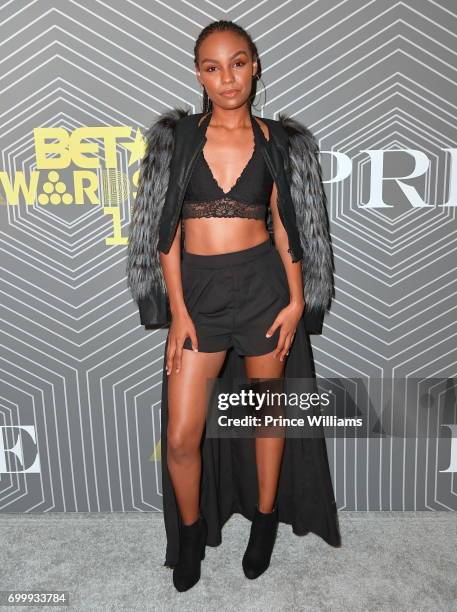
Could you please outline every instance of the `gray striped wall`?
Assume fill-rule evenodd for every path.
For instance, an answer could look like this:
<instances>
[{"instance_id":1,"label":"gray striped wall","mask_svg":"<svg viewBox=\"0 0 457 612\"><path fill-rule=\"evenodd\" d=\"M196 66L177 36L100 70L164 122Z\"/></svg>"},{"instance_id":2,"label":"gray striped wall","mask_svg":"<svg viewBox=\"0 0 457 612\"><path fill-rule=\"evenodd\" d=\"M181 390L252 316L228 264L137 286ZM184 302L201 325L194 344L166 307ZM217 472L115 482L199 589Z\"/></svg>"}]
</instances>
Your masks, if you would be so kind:
<instances>
[{"instance_id":1,"label":"gray striped wall","mask_svg":"<svg viewBox=\"0 0 457 612\"><path fill-rule=\"evenodd\" d=\"M87 1L12 0L0 2L0 251L1 271L0 386L0 510L6 512L76 511L161 511L162 505L160 474L160 396L165 330L144 331L125 282L126 235L135 189L135 137L159 112L178 104L200 111L200 91L193 72L193 44L200 29L215 18L233 19L251 31L261 54L266 95L257 98L257 115L275 118L281 110L308 124L320 142L336 261L336 298L321 337L312 337L318 376L339 379L358 377L369 394L374 379L436 378L439 389L456 375L456 232L457 178L455 105L457 9L455 1L342 0L237 2ZM362 510L456 509L456 475L451 463L451 429L435 437L371 439L328 439L328 451L339 509ZM62 128L53 136L75 135L84 127L91 127L97 166L87 169L73 162L60 164L62 148L41 165L40 128ZM16 202L7 184L23 176L27 185L38 176L37 193ZM93 180L99 187L82 203L77 187ZM117 146L108 146L102 126L117 136ZM455 399L447 415L455 424Z\"/></svg>"}]
</instances>

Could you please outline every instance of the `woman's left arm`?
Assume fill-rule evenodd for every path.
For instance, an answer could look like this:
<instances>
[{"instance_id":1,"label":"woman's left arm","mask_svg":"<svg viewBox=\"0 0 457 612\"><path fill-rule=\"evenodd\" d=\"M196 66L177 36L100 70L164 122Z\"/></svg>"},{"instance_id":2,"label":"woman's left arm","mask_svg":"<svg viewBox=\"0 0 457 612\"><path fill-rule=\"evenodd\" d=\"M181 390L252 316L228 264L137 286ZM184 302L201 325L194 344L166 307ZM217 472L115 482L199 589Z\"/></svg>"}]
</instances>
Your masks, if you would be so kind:
<instances>
[{"instance_id":1,"label":"woman's left arm","mask_svg":"<svg viewBox=\"0 0 457 612\"><path fill-rule=\"evenodd\" d=\"M280 356L281 362L288 353L293 340L296 328L302 316L305 307L303 281L301 261L293 262L288 251L289 245L288 236L280 218L277 202L277 187L274 183L270 200L270 207L272 218L275 245L281 257L287 276L289 287L290 297L290 301L289 305L281 310L273 323L267 331L267 337L270 337L275 331L277 327L281 326L280 337L275 352L275 357Z\"/></svg>"}]
</instances>

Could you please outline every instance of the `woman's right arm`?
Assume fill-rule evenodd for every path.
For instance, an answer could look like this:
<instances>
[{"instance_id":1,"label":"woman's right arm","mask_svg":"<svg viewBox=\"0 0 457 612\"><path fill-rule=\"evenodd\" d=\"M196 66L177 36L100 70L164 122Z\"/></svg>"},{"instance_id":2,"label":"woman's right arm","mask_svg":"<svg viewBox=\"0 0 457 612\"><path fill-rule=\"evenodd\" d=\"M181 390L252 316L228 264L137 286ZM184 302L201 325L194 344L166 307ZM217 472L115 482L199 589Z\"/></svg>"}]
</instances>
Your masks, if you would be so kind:
<instances>
[{"instance_id":1,"label":"woman's right arm","mask_svg":"<svg viewBox=\"0 0 457 612\"><path fill-rule=\"evenodd\" d=\"M174 366L178 373L181 367L183 344L188 335L191 339L193 351L198 351L198 342L195 327L186 307L184 299L182 283L181 262L181 221L179 221L173 242L167 255L159 250L159 256L164 278L166 284L172 318L169 333L167 354L166 357L166 370L169 375L171 371Z\"/></svg>"}]
</instances>

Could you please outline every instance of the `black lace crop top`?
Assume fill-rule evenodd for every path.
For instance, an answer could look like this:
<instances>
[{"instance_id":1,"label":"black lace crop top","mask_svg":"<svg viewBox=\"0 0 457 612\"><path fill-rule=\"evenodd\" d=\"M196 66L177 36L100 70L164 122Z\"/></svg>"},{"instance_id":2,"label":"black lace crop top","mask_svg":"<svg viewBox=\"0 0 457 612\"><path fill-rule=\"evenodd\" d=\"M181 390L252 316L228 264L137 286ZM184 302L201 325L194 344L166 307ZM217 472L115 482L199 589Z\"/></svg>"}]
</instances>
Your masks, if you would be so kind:
<instances>
[{"instance_id":1,"label":"black lace crop top","mask_svg":"<svg viewBox=\"0 0 457 612\"><path fill-rule=\"evenodd\" d=\"M201 150L198 156L184 197L182 209L182 218L209 217L241 217L259 219L265 219L271 195L273 184L273 180L259 146L260 139L265 138L258 123L251 114L254 137L254 149L251 157L234 184L228 192L224 192L217 182Z\"/></svg>"}]
</instances>

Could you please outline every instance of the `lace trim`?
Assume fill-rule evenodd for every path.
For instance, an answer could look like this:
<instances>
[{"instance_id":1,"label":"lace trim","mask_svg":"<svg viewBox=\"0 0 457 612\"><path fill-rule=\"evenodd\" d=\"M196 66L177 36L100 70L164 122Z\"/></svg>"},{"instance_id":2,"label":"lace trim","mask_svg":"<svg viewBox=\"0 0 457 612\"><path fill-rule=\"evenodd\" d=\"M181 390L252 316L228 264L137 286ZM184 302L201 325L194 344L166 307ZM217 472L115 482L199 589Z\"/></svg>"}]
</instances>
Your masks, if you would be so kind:
<instances>
[{"instance_id":1,"label":"lace trim","mask_svg":"<svg viewBox=\"0 0 457 612\"><path fill-rule=\"evenodd\" d=\"M242 202L226 197L208 201L189 201L187 200L183 202L182 213L182 218L213 217L238 217L247 218L264 219L266 210L264 205Z\"/></svg>"}]
</instances>

